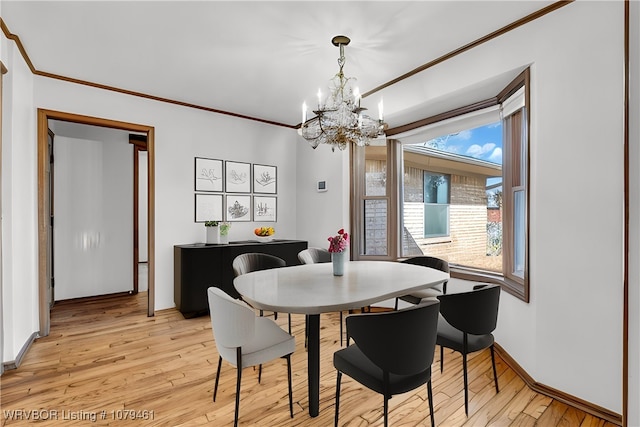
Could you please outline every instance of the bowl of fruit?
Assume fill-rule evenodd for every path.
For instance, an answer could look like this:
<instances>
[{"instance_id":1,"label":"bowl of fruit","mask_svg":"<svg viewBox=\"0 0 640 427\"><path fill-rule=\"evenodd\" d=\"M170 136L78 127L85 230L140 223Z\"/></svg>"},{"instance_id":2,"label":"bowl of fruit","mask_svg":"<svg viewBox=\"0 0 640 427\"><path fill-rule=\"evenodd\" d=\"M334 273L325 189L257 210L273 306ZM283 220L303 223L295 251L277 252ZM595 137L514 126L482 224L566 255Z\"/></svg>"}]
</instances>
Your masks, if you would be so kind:
<instances>
[{"instance_id":1,"label":"bowl of fruit","mask_svg":"<svg viewBox=\"0 0 640 427\"><path fill-rule=\"evenodd\" d=\"M269 241L273 240L273 237L275 233L275 229L272 227L259 227L254 229L254 233L256 237L257 237L259 241Z\"/></svg>"}]
</instances>

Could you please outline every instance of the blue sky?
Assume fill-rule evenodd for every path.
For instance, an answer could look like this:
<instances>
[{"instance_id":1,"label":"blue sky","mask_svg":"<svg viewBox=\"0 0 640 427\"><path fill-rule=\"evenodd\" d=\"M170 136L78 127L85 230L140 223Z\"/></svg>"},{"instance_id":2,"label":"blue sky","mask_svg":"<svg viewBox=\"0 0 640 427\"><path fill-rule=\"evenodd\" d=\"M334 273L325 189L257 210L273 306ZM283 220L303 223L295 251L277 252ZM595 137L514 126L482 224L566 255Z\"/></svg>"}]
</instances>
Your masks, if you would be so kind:
<instances>
[{"instance_id":1,"label":"blue sky","mask_svg":"<svg viewBox=\"0 0 640 427\"><path fill-rule=\"evenodd\" d=\"M462 131L456 134L449 135L429 141L428 145L438 144L440 149L444 151L475 158L499 164L502 164L502 125L500 121L495 123L472 129Z\"/></svg>"}]
</instances>

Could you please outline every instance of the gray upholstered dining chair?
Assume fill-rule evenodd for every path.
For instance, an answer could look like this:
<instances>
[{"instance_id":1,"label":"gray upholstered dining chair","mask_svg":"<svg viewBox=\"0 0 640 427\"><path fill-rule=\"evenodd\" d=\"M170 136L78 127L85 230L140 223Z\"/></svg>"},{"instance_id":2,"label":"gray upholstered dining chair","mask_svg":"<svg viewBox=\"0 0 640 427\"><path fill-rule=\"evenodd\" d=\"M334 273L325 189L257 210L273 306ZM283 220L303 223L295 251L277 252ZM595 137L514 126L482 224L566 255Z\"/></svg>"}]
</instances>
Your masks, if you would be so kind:
<instances>
[{"instance_id":1,"label":"gray upholstered dining chair","mask_svg":"<svg viewBox=\"0 0 640 427\"><path fill-rule=\"evenodd\" d=\"M413 390L426 383L431 422L432 427L435 423L433 405L433 396L431 382L431 366L434 357L438 320L439 304L438 300L430 300L415 306L395 311L349 315L346 319L347 331L355 343L334 353L334 365L337 370L336 403L335 408L335 426L338 427L341 379L343 373L370 389L384 396L384 426L388 426L388 401L392 396Z\"/></svg>"},{"instance_id":2,"label":"gray upholstered dining chair","mask_svg":"<svg viewBox=\"0 0 640 427\"><path fill-rule=\"evenodd\" d=\"M434 298L447 292L447 280L445 282L432 288L416 291L410 294L398 297L395 300L395 308L397 311L399 299L414 304L419 304L424 298ZM447 261L436 257L428 256L418 256L406 259L400 262L404 263L422 266L437 269L444 272L449 273L449 265Z\"/></svg>"},{"instance_id":3,"label":"gray upholstered dining chair","mask_svg":"<svg viewBox=\"0 0 640 427\"><path fill-rule=\"evenodd\" d=\"M298 258L302 264L326 263L331 262L331 256L330 252L326 249L314 247L310 247L304 250L303 250L298 253Z\"/></svg>"},{"instance_id":4,"label":"gray upholstered dining chair","mask_svg":"<svg viewBox=\"0 0 640 427\"><path fill-rule=\"evenodd\" d=\"M467 354L490 348L496 393L499 391L494 352L494 338L492 334L496 327L497 323L500 289L498 285L485 284L475 286L472 291L457 293L444 294L437 297L440 302L440 316L438 324L437 343L440 347L440 370L443 371L444 347L449 348L462 354L463 364L464 390L465 400L465 412L468 416L468 391Z\"/></svg>"},{"instance_id":5,"label":"gray upholstered dining chair","mask_svg":"<svg viewBox=\"0 0 640 427\"><path fill-rule=\"evenodd\" d=\"M286 262L282 259L273 255L262 253L245 253L239 255L233 260L232 265L235 277L255 271L265 270L274 268L278 268L286 266ZM291 334L291 316L289 313L288 318L288 330ZM263 310L260 310L260 315L263 316ZM274 313L274 318L277 319L277 313Z\"/></svg>"},{"instance_id":6,"label":"gray upholstered dining chair","mask_svg":"<svg viewBox=\"0 0 640 427\"><path fill-rule=\"evenodd\" d=\"M210 311L212 330L219 357L213 396L214 403L217 393L222 361L224 359L237 368L234 426L238 424L240 393L242 368L259 365L280 358L285 358L287 362L288 378L289 404L290 415L293 419L291 367L291 355L295 349L295 338L285 332L271 319L256 316L253 309L241 300L234 299L219 288L211 287L207 290ZM259 382L262 377L259 373Z\"/></svg>"}]
</instances>

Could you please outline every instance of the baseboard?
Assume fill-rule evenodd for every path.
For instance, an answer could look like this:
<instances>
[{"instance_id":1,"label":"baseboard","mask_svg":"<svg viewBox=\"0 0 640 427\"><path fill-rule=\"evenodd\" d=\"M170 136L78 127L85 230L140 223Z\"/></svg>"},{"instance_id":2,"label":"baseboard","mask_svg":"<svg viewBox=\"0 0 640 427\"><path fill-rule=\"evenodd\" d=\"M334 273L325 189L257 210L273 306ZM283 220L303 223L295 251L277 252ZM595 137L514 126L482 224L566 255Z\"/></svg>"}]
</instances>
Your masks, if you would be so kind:
<instances>
[{"instance_id":1,"label":"baseboard","mask_svg":"<svg viewBox=\"0 0 640 427\"><path fill-rule=\"evenodd\" d=\"M31 346L35 340L40 335L35 331L27 340L19 352L15 360L13 361L3 362L3 372L10 370L17 369L22 362L22 360Z\"/></svg>"},{"instance_id":2,"label":"baseboard","mask_svg":"<svg viewBox=\"0 0 640 427\"><path fill-rule=\"evenodd\" d=\"M622 415L616 413L604 408L538 382L533 379L500 345L496 343L495 348L496 352L504 361L525 383L529 388L538 393L545 395L565 404L617 425L622 426Z\"/></svg>"}]
</instances>

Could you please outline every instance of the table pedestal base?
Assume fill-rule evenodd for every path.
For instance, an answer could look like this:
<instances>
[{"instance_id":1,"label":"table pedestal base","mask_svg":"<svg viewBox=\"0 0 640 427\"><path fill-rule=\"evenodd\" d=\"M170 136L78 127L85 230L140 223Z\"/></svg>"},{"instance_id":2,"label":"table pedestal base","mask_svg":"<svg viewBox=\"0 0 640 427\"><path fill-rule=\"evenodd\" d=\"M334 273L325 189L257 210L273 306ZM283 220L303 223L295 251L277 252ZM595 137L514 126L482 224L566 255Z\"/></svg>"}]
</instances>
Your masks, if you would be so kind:
<instances>
[{"instance_id":1,"label":"table pedestal base","mask_svg":"<svg viewBox=\"0 0 640 427\"><path fill-rule=\"evenodd\" d=\"M308 345L307 349L308 367L308 381L309 413L311 417L317 417L319 413L319 394L320 383L319 379L320 373L320 315L306 315L308 331Z\"/></svg>"}]
</instances>

